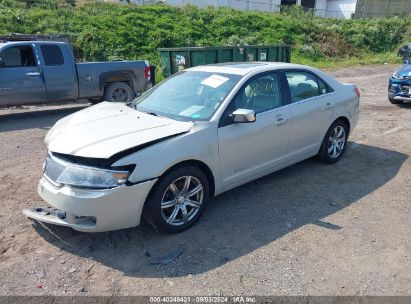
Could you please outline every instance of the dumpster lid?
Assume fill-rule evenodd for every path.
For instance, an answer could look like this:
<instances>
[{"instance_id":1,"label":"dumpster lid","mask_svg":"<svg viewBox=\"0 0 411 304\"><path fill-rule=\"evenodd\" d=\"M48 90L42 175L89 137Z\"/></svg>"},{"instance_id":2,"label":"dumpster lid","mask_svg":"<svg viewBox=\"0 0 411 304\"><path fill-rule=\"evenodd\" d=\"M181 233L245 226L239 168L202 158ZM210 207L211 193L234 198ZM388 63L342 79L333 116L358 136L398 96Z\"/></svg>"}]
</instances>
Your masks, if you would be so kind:
<instances>
[{"instance_id":1,"label":"dumpster lid","mask_svg":"<svg viewBox=\"0 0 411 304\"><path fill-rule=\"evenodd\" d=\"M288 48L292 46L287 44L281 45L282 44L278 44L276 45L247 45L225 46L212 46L190 47L178 47L162 48L158 48L158 51L163 52L171 51L175 52L194 51L205 51L212 50L233 49L240 49L261 48L269 48L286 47Z\"/></svg>"}]
</instances>

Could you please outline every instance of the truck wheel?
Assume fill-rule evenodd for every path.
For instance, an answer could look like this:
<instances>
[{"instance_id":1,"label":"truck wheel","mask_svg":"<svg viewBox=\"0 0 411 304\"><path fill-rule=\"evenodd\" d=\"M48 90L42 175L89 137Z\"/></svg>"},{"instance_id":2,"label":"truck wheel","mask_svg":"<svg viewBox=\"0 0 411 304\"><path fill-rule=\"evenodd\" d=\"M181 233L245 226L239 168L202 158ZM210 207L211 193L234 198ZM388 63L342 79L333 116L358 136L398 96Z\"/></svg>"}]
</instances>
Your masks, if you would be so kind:
<instances>
[{"instance_id":1,"label":"truck wheel","mask_svg":"<svg viewBox=\"0 0 411 304\"><path fill-rule=\"evenodd\" d=\"M114 102L129 102L133 100L134 99L134 95L133 91L127 83L121 82L116 82L108 85L105 89L104 95L104 99L105 101Z\"/></svg>"}]
</instances>

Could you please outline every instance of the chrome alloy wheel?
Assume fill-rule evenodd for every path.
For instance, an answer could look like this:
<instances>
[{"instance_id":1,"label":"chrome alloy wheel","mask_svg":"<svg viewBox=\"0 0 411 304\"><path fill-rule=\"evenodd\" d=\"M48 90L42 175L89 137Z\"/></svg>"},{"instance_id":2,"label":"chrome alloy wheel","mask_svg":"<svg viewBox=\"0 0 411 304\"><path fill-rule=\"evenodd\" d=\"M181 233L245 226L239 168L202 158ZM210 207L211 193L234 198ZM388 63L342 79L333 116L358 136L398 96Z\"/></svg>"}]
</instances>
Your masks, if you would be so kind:
<instances>
[{"instance_id":1,"label":"chrome alloy wheel","mask_svg":"<svg viewBox=\"0 0 411 304\"><path fill-rule=\"evenodd\" d=\"M116 88L112 93L112 100L115 102L127 102L129 99L129 94L126 89L122 88Z\"/></svg>"},{"instance_id":2,"label":"chrome alloy wheel","mask_svg":"<svg viewBox=\"0 0 411 304\"><path fill-rule=\"evenodd\" d=\"M328 150L327 150L330 157L334 159L338 157L342 153L343 149L344 149L346 136L344 127L340 126L336 126L332 131L329 138L328 145Z\"/></svg>"},{"instance_id":3,"label":"chrome alloy wheel","mask_svg":"<svg viewBox=\"0 0 411 304\"><path fill-rule=\"evenodd\" d=\"M203 187L200 181L196 178L192 176L183 176L173 181L168 187L164 193L161 202L161 213L163 218L169 225L178 226L185 224L194 218L199 211L203 200Z\"/></svg>"}]
</instances>

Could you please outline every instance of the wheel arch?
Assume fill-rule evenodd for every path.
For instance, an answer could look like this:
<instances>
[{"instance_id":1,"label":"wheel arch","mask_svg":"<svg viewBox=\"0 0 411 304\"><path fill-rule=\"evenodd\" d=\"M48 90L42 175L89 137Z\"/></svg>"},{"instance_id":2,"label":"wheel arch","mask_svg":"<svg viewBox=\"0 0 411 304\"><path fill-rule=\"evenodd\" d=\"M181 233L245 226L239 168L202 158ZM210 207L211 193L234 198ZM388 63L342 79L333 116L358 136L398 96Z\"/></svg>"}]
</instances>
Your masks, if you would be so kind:
<instances>
[{"instance_id":1,"label":"wheel arch","mask_svg":"<svg viewBox=\"0 0 411 304\"><path fill-rule=\"evenodd\" d=\"M334 120L331 125L337 121L340 120L344 122L347 126L348 130L347 131L348 135L350 135L351 127L351 125L349 119L345 116L340 116Z\"/></svg>"},{"instance_id":2,"label":"wheel arch","mask_svg":"<svg viewBox=\"0 0 411 304\"><path fill-rule=\"evenodd\" d=\"M340 120L344 122L347 126L348 130L347 131L347 139L350 134L351 126L349 119L345 116L341 115L342 116L339 116L331 122L331 123L325 132L322 138L323 141L329 129L336 121ZM320 153L321 145L320 145L318 149L318 153Z\"/></svg>"},{"instance_id":3,"label":"wheel arch","mask_svg":"<svg viewBox=\"0 0 411 304\"><path fill-rule=\"evenodd\" d=\"M210 198L214 197L215 191L215 179L214 175L212 171L208 165L202 161L194 159L189 159L187 160L181 161L173 165L163 172L160 178L169 172L170 172L180 167L187 166L194 166L200 169L206 176L209 183L210 189ZM156 185L156 183L152 188L150 192L150 194L155 189Z\"/></svg>"},{"instance_id":4,"label":"wheel arch","mask_svg":"<svg viewBox=\"0 0 411 304\"><path fill-rule=\"evenodd\" d=\"M100 76L99 83L100 90L104 93L105 89L111 84L116 82L120 82L127 83L133 91L135 94L135 83L137 83L137 80L134 74L130 71L124 70L126 71L115 71L102 73Z\"/></svg>"},{"instance_id":5,"label":"wheel arch","mask_svg":"<svg viewBox=\"0 0 411 304\"><path fill-rule=\"evenodd\" d=\"M211 170L209 166L203 162L199 160L193 159L189 159L187 160L181 161L173 165L163 172L156 182L151 188L147 196L142 209L142 217L149 223L153 226L153 222L150 215L148 213L149 200L150 200L157 186L160 179L166 174L171 171L183 166L194 166L198 168L205 174L210 186L210 198L213 198L215 193L215 184L214 175Z\"/></svg>"}]
</instances>

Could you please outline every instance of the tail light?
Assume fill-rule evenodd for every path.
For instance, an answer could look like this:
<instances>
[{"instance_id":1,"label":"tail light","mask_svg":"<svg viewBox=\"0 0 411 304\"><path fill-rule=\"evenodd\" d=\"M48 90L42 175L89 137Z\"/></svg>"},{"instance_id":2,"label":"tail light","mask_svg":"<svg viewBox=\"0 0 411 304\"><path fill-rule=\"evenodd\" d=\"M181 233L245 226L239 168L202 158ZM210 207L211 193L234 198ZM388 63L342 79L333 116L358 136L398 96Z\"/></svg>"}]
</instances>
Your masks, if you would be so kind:
<instances>
[{"instance_id":1,"label":"tail light","mask_svg":"<svg viewBox=\"0 0 411 304\"><path fill-rule=\"evenodd\" d=\"M148 80L150 80L150 66L146 66L145 69L145 78Z\"/></svg>"},{"instance_id":2,"label":"tail light","mask_svg":"<svg viewBox=\"0 0 411 304\"><path fill-rule=\"evenodd\" d=\"M359 98L360 96L360 92L357 87L354 87L354 92Z\"/></svg>"}]
</instances>

